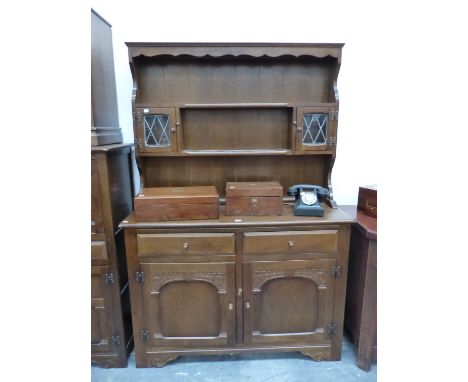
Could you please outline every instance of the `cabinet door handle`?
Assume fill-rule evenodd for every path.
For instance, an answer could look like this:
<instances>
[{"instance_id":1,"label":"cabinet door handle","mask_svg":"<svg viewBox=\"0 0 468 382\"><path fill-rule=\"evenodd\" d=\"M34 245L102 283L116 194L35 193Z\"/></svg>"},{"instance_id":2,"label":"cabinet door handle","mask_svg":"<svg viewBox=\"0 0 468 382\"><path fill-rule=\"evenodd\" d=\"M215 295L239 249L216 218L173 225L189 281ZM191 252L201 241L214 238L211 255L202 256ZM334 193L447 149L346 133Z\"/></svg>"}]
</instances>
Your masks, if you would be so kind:
<instances>
[{"instance_id":1,"label":"cabinet door handle","mask_svg":"<svg viewBox=\"0 0 468 382\"><path fill-rule=\"evenodd\" d=\"M189 245L187 242L183 244L183 249L186 250L188 249Z\"/></svg>"},{"instance_id":2,"label":"cabinet door handle","mask_svg":"<svg viewBox=\"0 0 468 382\"><path fill-rule=\"evenodd\" d=\"M233 309L233 303L229 303L228 306L228 310L232 311Z\"/></svg>"},{"instance_id":3,"label":"cabinet door handle","mask_svg":"<svg viewBox=\"0 0 468 382\"><path fill-rule=\"evenodd\" d=\"M245 304L245 308L247 309L250 309L251 305L250 302L246 302Z\"/></svg>"},{"instance_id":4,"label":"cabinet door handle","mask_svg":"<svg viewBox=\"0 0 468 382\"><path fill-rule=\"evenodd\" d=\"M288 244L289 247L293 247L294 245L294 243L291 239L290 241L289 239Z\"/></svg>"},{"instance_id":5,"label":"cabinet door handle","mask_svg":"<svg viewBox=\"0 0 468 382\"><path fill-rule=\"evenodd\" d=\"M241 297L239 296L242 296L243 290L242 288L238 288L237 295L237 296Z\"/></svg>"}]
</instances>

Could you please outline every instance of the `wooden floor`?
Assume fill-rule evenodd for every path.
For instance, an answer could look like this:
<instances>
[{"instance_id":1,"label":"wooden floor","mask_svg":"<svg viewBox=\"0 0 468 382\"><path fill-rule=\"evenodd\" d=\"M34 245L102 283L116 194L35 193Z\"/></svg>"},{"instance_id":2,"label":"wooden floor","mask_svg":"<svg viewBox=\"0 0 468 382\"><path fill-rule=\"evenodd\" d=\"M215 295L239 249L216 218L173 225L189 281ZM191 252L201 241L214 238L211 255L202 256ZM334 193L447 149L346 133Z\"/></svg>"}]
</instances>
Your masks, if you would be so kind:
<instances>
[{"instance_id":1,"label":"wooden floor","mask_svg":"<svg viewBox=\"0 0 468 382\"><path fill-rule=\"evenodd\" d=\"M377 381L377 365L373 364L369 372L364 372L356 366L356 355L353 345L346 336L344 336L342 360L335 362L317 362L297 353L286 353L247 355L195 357L181 357L162 368L136 369L134 353L130 355L129 366L125 369L104 369L97 367L92 367L92 382L113 382L136 381L143 382L150 381L193 382L191 381L216 382L220 381L227 382L258 382L266 381L271 382L288 382L311 381L329 382L343 381L352 382L356 381L373 382Z\"/></svg>"}]
</instances>

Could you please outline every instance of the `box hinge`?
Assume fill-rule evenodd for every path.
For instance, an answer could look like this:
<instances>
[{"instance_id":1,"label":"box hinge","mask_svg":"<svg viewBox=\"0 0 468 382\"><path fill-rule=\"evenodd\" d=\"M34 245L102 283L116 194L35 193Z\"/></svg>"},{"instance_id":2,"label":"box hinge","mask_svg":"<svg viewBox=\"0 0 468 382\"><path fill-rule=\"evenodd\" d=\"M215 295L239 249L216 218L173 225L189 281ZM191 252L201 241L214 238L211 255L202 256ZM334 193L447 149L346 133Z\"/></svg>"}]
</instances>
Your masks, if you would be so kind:
<instances>
[{"instance_id":1,"label":"box hinge","mask_svg":"<svg viewBox=\"0 0 468 382\"><path fill-rule=\"evenodd\" d=\"M120 337L118 336L112 336L111 338L111 342L115 345L119 345L120 343Z\"/></svg>"},{"instance_id":2,"label":"box hinge","mask_svg":"<svg viewBox=\"0 0 468 382\"><path fill-rule=\"evenodd\" d=\"M330 113L330 118L333 122L333 120L338 120L338 111L334 111Z\"/></svg>"},{"instance_id":3,"label":"box hinge","mask_svg":"<svg viewBox=\"0 0 468 382\"><path fill-rule=\"evenodd\" d=\"M137 270L136 275L136 282L139 283L143 282L144 280L144 273L142 272L138 272Z\"/></svg>"},{"instance_id":4,"label":"box hinge","mask_svg":"<svg viewBox=\"0 0 468 382\"><path fill-rule=\"evenodd\" d=\"M327 330L329 335L333 336L334 335L335 335L337 330L337 326L335 322L331 322L328 326Z\"/></svg>"},{"instance_id":5,"label":"box hinge","mask_svg":"<svg viewBox=\"0 0 468 382\"><path fill-rule=\"evenodd\" d=\"M114 278L112 273L107 273L104 275L104 279L105 283L110 285L114 283Z\"/></svg>"},{"instance_id":6,"label":"box hinge","mask_svg":"<svg viewBox=\"0 0 468 382\"><path fill-rule=\"evenodd\" d=\"M337 265L332 267L332 276L336 278L337 277L341 276L341 267Z\"/></svg>"},{"instance_id":7,"label":"box hinge","mask_svg":"<svg viewBox=\"0 0 468 382\"><path fill-rule=\"evenodd\" d=\"M147 341L149 338L149 334L147 330L141 330L140 335L142 341Z\"/></svg>"}]
</instances>

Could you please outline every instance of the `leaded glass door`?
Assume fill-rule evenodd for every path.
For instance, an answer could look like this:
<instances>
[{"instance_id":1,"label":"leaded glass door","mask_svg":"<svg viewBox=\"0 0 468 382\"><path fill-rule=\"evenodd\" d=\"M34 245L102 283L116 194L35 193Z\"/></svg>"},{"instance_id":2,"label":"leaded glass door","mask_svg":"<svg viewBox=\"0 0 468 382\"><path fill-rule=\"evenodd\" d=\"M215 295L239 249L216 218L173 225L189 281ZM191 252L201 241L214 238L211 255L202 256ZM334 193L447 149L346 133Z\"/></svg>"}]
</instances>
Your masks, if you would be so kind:
<instances>
[{"instance_id":1,"label":"leaded glass door","mask_svg":"<svg viewBox=\"0 0 468 382\"><path fill-rule=\"evenodd\" d=\"M296 150L299 151L324 150L331 149L336 143L336 117L337 115L332 107L301 107L297 109Z\"/></svg>"},{"instance_id":2,"label":"leaded glass door","mask_svg":"<svg viewBox=\"0 0 468 382\"><path fill-rule=\"evenodd\" d=\"M175 108L137 108L137 125L138 127L136 143L139 152L172 152L177 151L176 127Z\"/></svg>"}]
</instances>

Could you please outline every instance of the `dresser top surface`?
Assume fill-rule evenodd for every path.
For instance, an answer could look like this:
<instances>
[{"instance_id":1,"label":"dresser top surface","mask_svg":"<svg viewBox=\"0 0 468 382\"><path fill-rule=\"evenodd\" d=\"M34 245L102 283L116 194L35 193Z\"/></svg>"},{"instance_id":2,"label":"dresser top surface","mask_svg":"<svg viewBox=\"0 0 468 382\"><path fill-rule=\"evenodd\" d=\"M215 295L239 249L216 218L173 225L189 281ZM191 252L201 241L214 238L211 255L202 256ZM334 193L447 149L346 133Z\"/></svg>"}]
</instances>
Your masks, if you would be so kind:
<instances>
[{"instance_id":1,"label":"dresser top surface","mask_svg":"<svg viewBox=\"0 0 468 382\"><path fill-rule=\"evenodd\" d=\"M256 226L290 226L313 225L336 224L349 224L354 222L354 218L341 209L333 209L327 206L323 206L325 210L324 217L294 216L292 204L283 204L283 215L279 216L226 216L225 211L225 206L221 204L220 208L219 219L197 220L172 221L158 222L136 222L133 213L120 223L119 227L128 228L141 228L139 229L152 228L230 228Z\"/></svg>"}]
</instances>

